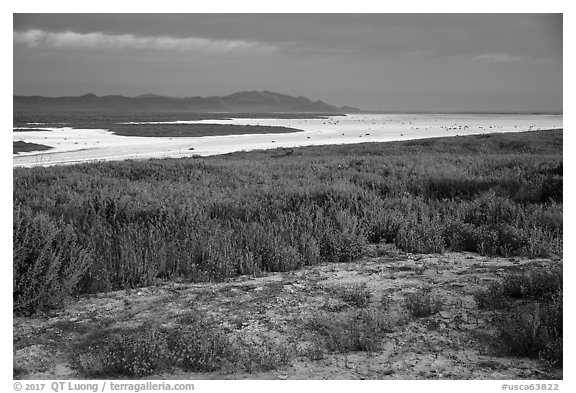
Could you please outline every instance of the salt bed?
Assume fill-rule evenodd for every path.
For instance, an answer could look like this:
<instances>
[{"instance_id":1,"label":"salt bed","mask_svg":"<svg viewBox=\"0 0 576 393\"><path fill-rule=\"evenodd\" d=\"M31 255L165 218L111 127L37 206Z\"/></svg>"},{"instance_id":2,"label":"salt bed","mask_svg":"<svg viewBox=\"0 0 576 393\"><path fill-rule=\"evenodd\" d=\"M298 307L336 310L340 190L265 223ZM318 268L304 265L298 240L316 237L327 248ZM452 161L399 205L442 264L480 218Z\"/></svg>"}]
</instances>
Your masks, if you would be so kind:
<instances>
[{"instance_id":1,"label":"salt bed","mask_svg":"<svg viewBox=\"0 0 576 393\"><path fill-rule=\"evenodd\" d=\"M43 128L33 127L34 131L16 127L13 132L13 140L47 145L54 148L47 151L22 153L13 155L13 166L45 166L93 161L174 157L207 156L245 150L264 149L313 145L346 144L368 142L381 142L449 136L507 132L520 132L533 130L562 128L563 115L481 114L352 114L345 116L332 116L321 119L275 119L235 118L228 120L208 120L194 121L130 123L136 127L140 124L221 124L293 127L303 131L294 133L254 134L196 137L144 137L120 136L101 129Z\"/></svg>"}]
</instances>

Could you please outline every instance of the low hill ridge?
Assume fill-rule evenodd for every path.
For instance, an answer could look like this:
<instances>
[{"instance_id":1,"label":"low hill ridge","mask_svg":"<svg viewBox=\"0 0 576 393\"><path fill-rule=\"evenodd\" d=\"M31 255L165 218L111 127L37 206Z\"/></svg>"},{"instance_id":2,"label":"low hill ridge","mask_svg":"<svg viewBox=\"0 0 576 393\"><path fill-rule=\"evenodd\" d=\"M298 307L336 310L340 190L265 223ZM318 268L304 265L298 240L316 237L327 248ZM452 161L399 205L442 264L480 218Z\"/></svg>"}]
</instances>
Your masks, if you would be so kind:
<instances>
[{"instance_id":1,"label":"low hill ridge","mask_svg":"<svg viewBox=\"0 0 576 393\"><path fill-rule=\"evenodd\" d=\"M65 111L95 111L110 112L122 111L136 112L147 111L170 112L220 112L243 113L249 112L258 113L278 112L293 113L332 113L337 114L355 112L360 112L359 109L347 106L341 107L332 105L320 100L314 101L302 96L296 97L280 93L265 90L263 91L243 91L224 96L196 97L186 97L182 98L170 97L150 93L132 97L117 95L98 96L92 93L73 97L13 96L13 103L14 111L56 112Z\"/></svg>"}]
</instances>

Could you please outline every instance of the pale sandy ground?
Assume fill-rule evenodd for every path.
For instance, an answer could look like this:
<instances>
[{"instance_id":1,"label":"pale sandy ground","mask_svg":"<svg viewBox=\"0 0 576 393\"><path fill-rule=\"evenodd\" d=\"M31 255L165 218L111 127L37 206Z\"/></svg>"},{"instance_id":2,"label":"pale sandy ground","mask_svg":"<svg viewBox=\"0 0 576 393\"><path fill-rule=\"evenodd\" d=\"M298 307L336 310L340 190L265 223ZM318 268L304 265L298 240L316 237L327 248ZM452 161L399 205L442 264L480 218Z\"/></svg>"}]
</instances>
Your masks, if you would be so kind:
<instances>
[{"instance_id":1,"label":"pale sandy ground","mask_svg":"<svg viewBox=\"0 0 576 393\"><path fill-rule=\"evenodd\" d=\"M105 326L107 330L159 323L167 326L194 307L214 317L228 334L245 337L272 337L278 344L293 343L301 355L296 355L284 366L265 372L222 372L196 373L173 369L148 377L152 379L478 379L562 379L562 369L550 369L542 362L531 359L499 356L489 344L495 342L494 311L479 309L472 294L512 271L521 271L529 266L544 269L563 262L558 259L491 258L469 253L455 253L420 255L404 253L389 245L372 245L368 256L356 262L325 264L285 273L272 273L259 277L238 277L223 283L207 283L199 284L171 283L130 291L121 291L85 297L44 318L14 317L14 364L26 371L18 378L31 379L66 379L83 378L71 363L69 352L71 345L89 331ZM329 291L330 287L364 283L371 294L368 310L382 309L393 320L405 320L383 336L380 350L372 352L328 353L315 359L304 355L310 345L311 331L305 327L306 322L320 315L334 318L357 307L337 300ZM433 295L441 299L443 310L426 318L416 318L406 314L405 296L424 286L431 286Z\"/></svg>"},{"instance_id":2,"label":"pale sandy ground","mask_svg":"<svg viewBox=\"0 0 576 393\"><path fill-rule=\"evenodd\" d=\"M13 140L42 144L53 147L50 151L21 153L13 156L13 165L31 167L104 160L140 159L172 157L207 156L245 150L264 149L313 145L344 144L367 142L381 142L435 137L503 132L515 132L562 127L562 115L443 115L423 114L363 115L332 116L326 119L237 119L216 121L212 120L179 123L201 124L207 123L273 126L283 126L303 130L295 133L218 136L189 138L185 137L168 138L119 136L105 130L83 130L67 128L48 128L44 131L13 131ZM31 129L42 126L30 124Z\"/></svg>"}]
</instances>

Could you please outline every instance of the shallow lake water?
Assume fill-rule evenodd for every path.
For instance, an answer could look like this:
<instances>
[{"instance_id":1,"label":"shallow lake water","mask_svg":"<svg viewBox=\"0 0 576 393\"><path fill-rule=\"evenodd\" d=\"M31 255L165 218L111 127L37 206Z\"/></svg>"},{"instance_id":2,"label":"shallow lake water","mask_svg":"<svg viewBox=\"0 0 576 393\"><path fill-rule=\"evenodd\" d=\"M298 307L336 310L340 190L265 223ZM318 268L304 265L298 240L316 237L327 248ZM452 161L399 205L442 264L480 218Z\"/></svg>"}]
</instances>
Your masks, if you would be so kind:
<instances>
[{"instance_id":1,"label":"shallow lake water","mask_svg":"<svg viewBox=\"0 0 576 393\"><path fill-rule=\"evenodd\" d=\"M320 119L279 119L233 118L229 120L211 120L164 122L130 122L135 128L140 124L223 124L277 126L295 128L303 131L294 133L260 134L195 137L144 137L120 136L103 129L43 128L41 124L29 124L30 131L23 127L13 129L13 140L48 145L54 148L47 151L22 153L13 155L13 166L43 166L92 161L173 157L204 156L247 150L314 145L343 144L370 142L381 142L450 136L524 131L562 128L563 115L491 114L353 114L344 116L332 116Z\"/></svg>"}]
</instances>

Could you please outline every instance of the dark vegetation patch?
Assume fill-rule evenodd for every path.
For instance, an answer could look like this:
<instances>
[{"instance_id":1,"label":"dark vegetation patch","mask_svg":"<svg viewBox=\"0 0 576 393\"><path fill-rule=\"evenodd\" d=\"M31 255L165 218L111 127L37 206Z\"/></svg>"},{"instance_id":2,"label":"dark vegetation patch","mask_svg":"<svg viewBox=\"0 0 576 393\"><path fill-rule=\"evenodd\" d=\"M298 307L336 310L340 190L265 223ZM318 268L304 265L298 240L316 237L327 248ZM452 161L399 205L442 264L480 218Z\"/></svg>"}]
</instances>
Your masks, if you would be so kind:
<instances>
[{"instance_id":1,"label":"dark vegetation patch","mask_svg":"<svg viewBox=\"0 0 576 393\"><path fill-rule=\"evenodd\" d=\"M406 322L394 317L378 309L356 309L351 311L340 314L319 314L307 322L307 329L316 333L318 338L318 343L320 348L316 351L322 353L326 351L343 353L354 352L370 352L379 350L386 334L391 332L399 325Z\"/></svg>"},{"instance_id":2,"label":"dark vegetation patch","mask_svg":"<svg viewBox=\"0 0 576 393\"><path fill-rule=\"evenodd\" d=\"M287 127L275 126L242 125L220 124L115 124L109 126L109 130L118 135L125 136L154 137L195 137L212 136L273 133L286 133L299 132L300 130Z\"/></svg>"},{"instance_id":3,"label":"dark vegetation patch","mask_svg":"<svg viewBox=\"0 0 576 393\"><path fill-rule=\"evenodd\" d=\"M417 318L428 317L433 315L442 310L442 300L438 296L433 294L431 288L420 288L415 292L408 294L405 299L407 308L411 314L413 316Z\"/></svg>"},{"instance_id":4,"label":"dark vegetation patch","mask_svg":"<svg viewBox=\"0 0 576 393\"><path fill-rule=\"evenodd\" d=\"M563 360L563 276L561 266L544 271L537 267L521 273L508 273L502 281L493 283L486 289L478 291L474 296L479 307L484 309L495 310L497 314L497 341L493 343L496 351L505 356L524 356L544 360L555 366L562 366Z\"/></svg>"},{"instance_id":5,"label":"dark vegetation patch","mask_svg":"<svg viewBox=\"0 0 576 393\"><path fill-rule=\"evenodd\" d=\"M331 295L331 298L337 298L350 305L360 308L364 308L369 305L371 296L370 292L366 286L366 284L354 284L350 285L344 285L332 286L327 288L328 293Z\"/></svg>"},{"instance_id":6,"label":"dark vegetation patch","mask_svg":"<svg viewBox=\"0 0 576 393\"><path fill-rule=\"evenodd\" d=\"M249 372L270 370L286 364L293 355L289 345L279 345L264 337L251 338L245 337L234 338L226 334L220 326L204 314L196 310L181 318L177 327L172 328L143 325L138 328L94 333L73 344L73 363L87 377L124 377L137 378L176 368L186 371L199 372L219 371L224 372L245 371Z\"/></svg>"},{"instance_id":7,"label":"dark vegetation patch","mask_svg":"<svg viewBox=\"0 0 576 393\"><path fill-rule=\"evenodd\" d=\"M18 154L24 152L39 151L43 151L48 150L53 148L50 146L40 144L32 143L21 141L14 141L13 144L13 154Z\"/></svg>"},{"instance_id":8,"label":"dark vegetation patch","mask_svg":"<svg viewBox=\"0 0 576 393\"><path fill-rule=\"evenodd\" d=\"M274 271L286 271L323 262L350 262L363 255L367 243L392 243L406 252L472 251L487 255L543 257L562 254L562 130L523 133L431 139L426 146L412 142L316 147L262 151L206 158L111 162L27 169L17 168L13 170L14 230L14 311L26 314L57 307L68 296L150 285L158 280L219 281L233 276Z\"/></svg>"},{"instance_id":9,"label":"dark vegetation patch","mask_svg":"<svg viewBox=\"0 0 576 393\"><path fill-rule=\"evenodd\" d=\"M23 132L39 132L37 131L46 132L50 132L49 130L37 128L26 128L24 129L20 129L14 130L12 131Z\"/></svg>"},{"instance_id":10,"label":"dark vegetation patch","mask_svg":"<svg viewBox=\"0 0 576 393\"><path fill-rule=\"evenodd\" d=\"M283 340L272 338L262 331L258 334L245 334L238 330L234 332L227 331L216 321L200 310L193 310L176 320L176 325L167 326L146 323L134 328L96 329L71 342L72 362L74 367L86 377L94 378L143 377L165 371L169 372L177 369L193 372L210 372L217 371L222 373L253 372L273 370L290 363L295 357L304 356L314 360L322 359L328 353L372 352L380 350L387 335L410 321L404 314L386 311L381 306L327 313L320 312L306 319L298 319L297 336L292 334Z\"/></svg>"}]
</instances>

